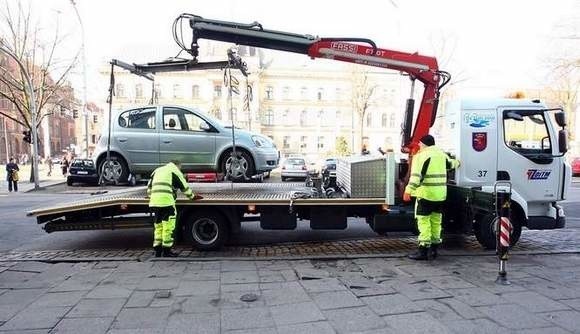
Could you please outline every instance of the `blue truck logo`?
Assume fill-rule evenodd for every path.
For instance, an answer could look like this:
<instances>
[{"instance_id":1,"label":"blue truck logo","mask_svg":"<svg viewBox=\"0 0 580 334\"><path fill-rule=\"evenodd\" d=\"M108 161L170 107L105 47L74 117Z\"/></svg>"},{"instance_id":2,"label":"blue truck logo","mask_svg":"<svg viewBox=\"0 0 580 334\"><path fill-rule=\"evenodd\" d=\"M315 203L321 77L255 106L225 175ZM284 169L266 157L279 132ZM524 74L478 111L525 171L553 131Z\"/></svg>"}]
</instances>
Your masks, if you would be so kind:
<instances>
[{"instance_id":1,"label":"blue truck logo","mask_svg":"<svg viewBox=\"0 0 580 334\"><path fill-rule=\"evenodd\" d=\"M534 169L531 169L527 170L527 176L528 180L547 180L551 173L551 170L542 170Z\"/></svg>"},{"instance_id":2,"label":"blue truck logo","mask_svg":"<svg viewBox=\"0 0 580 334\"><path fill-rule=\"evenodd\" d=\"M466 114L465 117L465 121L470 127L477 128L484 128L490 126L490 123L495 120L495 115L491 114L482 114L472 113L470 114Z\"/></svg>"}]
</instances>

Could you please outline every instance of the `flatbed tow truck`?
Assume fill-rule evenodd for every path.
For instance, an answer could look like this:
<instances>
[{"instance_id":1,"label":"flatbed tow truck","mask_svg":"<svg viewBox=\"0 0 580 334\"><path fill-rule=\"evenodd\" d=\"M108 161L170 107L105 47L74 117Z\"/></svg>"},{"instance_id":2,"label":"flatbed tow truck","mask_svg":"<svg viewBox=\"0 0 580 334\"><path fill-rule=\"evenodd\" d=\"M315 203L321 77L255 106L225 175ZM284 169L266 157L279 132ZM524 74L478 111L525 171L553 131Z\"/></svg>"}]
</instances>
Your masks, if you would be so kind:
<instances>
[{"instance_id":1,"label":"flatbed tow truck","mask_svg":"<svg viewBox=\"0 0 580 334\"><path fill-rule=\"evenodd\" d=\"M387 153L383 158L343 159L337 170L337 186L325 188L320 181L314 187L292 184L194 184L193 189L205 198L199 201L189 201L181 197L177 199L178 218L177 237L201 250L217 250L239 231L244 221L259 220L262 229L294 230L299 220L308 220L312 229L346 229L348 217L362 217L375 232L382 234L392 231L416 231L413 214L413 206L402 202L402 190L408 179L409 167L421 137L428 133L436 119L440 90L450 79L450 74L438 69L436 58L378 48L372 40L361 38L323 38L264 29L259 23L246 24L205 19L191 14L181 14L173 24L176 30L182 20L187 20L194 36L189 47L178 37L184 35L174 30L175 42L193 58L140 65L123 63L125 68L136 74L215 68L215 64L198 62L198 39L206 39L304 54L312 58L323 58L396 70L406 73L411 80L411 97L407 101L402 131L401 151L409 155L409 160L395 161L393 153ZM445 233L473 233L485 248L496 248L496 219L495 196L499 182L510 184L511 196L512 245L516 243L524 226L530 229L564 228L565 215L558 203L566 198L571 178L571 170L564 158L567 147L566 121L561 108L550 109L538 101L501 99L488 101L463 101L448 104L446 119L454 146L451 150L461 162L461 167L449 175L448 196L443 222ZM153 226L144 187L31 211L27 215L34 216L47 232L83 230L138 228ZM541 147L528 149L508 138L514 122L527 122L539 128ZM425 85L416 118L413 95L416 79ZM556 131L555 123L562 128Z\"/></svg>"}]
</instances>

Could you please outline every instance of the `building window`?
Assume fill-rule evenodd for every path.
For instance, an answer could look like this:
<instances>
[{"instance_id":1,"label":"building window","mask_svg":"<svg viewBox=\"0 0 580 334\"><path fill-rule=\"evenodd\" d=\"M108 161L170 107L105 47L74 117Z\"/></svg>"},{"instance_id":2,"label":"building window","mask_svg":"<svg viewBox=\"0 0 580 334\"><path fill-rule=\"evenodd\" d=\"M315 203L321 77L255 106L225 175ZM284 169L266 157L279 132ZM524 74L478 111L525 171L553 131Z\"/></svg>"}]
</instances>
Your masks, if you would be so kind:
<instances>
[{"instance_id":1,"label":"building window","mask_svg":"<svg viewBox=\"0 0 580 334\"><path fill-rule=\"evenodd\" d=\"M199 86L197 85L193 85L192 88L192 98L196 99L199 98Z\"/></svg>"},{"instance_id":2,"label":"building window","mask_svg":"<svg viewBox=\"0 0 580 334\"><path fill-rule=\"evenodd\" d=\"M143 96L143 85L141 84L137 84L135 87L135 94L136 98L142 98Z\"/></svg>"},{"instance_id":3,"label":"building window","mask_svg":"<svg viewBox=\"0 0 580 334\"><path fill-rule=\"evenodd\" d=\"M273 100L274 90L275 89L271 86L268 86L266 89L266 99L269 100Z\"/></svg>"},{"instance_id":4,"label":"building window","mask_svg":"<svg viewBox=\"0 0 580 334\"><path fill-rule=\"evenodd\" d=\"M306 126L307 122L307 112L306 110L302 110L300 117L300 126Z\"/></svg>"},{"instance_id":5,"label":"building window","mask_svg":"<svg viewBox=\"0 0 580 334\"><path fill-rule=\"evenodd\" d=\"M395 126L395 115L394 113L390 115L389 127L394 128Z\"/></svg>"},{"instance_id":6,"label":"building window","mask_svg":"<svg viewBox=\"0 0 580 334\"><path fill-rule=\"evenodd\" d=\"M324 94L324 90L323 88L319 88L317 92L317 99L318 101L322 101L323 99Z\"/></svg>"},{"instance_id":7,"label":"building window","mask_svg":"<svg viewBox=\"0 0 580 334\"><path fill-rule=\"evenodd\" d=\"M173 87L173 98L177 99L181 99L182 97L182 92L181 85L179 84L174 84Z\"/></svg>"},{"instance_id":8,"label":"building window","mask_svg":"<svg viewBox=\"0 0 580 334\"><path fill-rule=\"evenodd\" d=\"M285 125L289 125L290 123L290 109L289 111L288 109L284 111L283 116L283 124Z\"/></svg>"},{"instance_id":9,"label":"building window","mask_svg":"<svg viewBox=\"0 0 580 334\"><path fill-rule=\"evenodd\" d=\"M341 88L336 88L335 91L335 98L338 102L339 101L343 99L342 95L342 91Z\"/></svg>"},{"instance_id":10,"label":"building window","mask_svg":"<svg viewBox=\"0 0 580 334\"><path fill-rule=\"evenodd\" d=\"M303 149L307 149L308 145L308 137L306 136L301 136L300 143L300 148Z\"/></svg>"},{"instance_id":11,"label":"building window","mask_svg":"<svg viewBox=\"0 0 580 334\"><path fill-rule=\"evenodd\" d=\"M124 98L125 96L125 89L123 84L117 84L116 91L116 96L120 98Z\"/></svg>"},{"instance_id":12,"label":"building window","mask_svg":"<svg viewBox=\"0 0 580 334\"><path fill-rule=\"evenodd\" d=\"M324 136L318 136L317 141L317 145L318 149L324 149L324 143L325 139Z\"/></svg>"},{"instance_id":13,"label":"building window","mask_svg":"<svg viewBox=\"0 0 580 334\"><path fill-rule=\"evenodd\" d=\"M161 85L159 84L155 84L155 88L154 89L155 93L155 97L158 99L159 99L163 98Z\"/></svg>"},{"instance_id":14,"label":"building window","mask_svg":"<svg viewBox=\"0 0 580 334\"><path fill-rule=\"evenodd\" d=\"M98 123L98 115L93 115L93 123Z\"/></svg>"},{"instance_id":15,"label":"building window","mask_svg":"<svg viewBox=\"0 0 580 334\"><path fill-rule=\"evenodd\" d=\"M368 113L366 119L366 125L367 127L371 127L372 125L372 114L370 113Z\"/></svg>"},{"instance_id":16,"label":"building window","mask_svg":"<svg viewBox=\"0 0 580 334\"><path fill-rule=\"evenodd\" d=\"M288 100L290 99L290 87L286 86L283 89L283 99Z\"/></svg>"},{"instance_id":17,"label":"building window","mask_svg":"<svg viewBox=\"0 0 580 334\"><path fill-rule=\"evenodd\" d=\"M219 98L223 97L222 96L222 86L220 85L214 85L214 97Z\"/></svg>"},{"instance_id":18,"label":"building window","mask_svg":"<svg viewBox=\"0 0 580 334\"><path fill-rule=\"evenodd\" d=\"M381 126L384 128L388 127L387 126L387 122L388 118L386 113L383 113L381 117Z\"/></svg>"},{"instance_id":19,"label":"building window","mask_svg":"<svg viewBox=\"0 0 580 334\"><path fill-rule=\"evenodd\" d=\"M302 100L307 100L308 98L308 89L306 87L302 87L300 93L300 95Z\"/></svg>"},{"instance_id":20,"label":"building window","mask_svg":"<svg viewBox=\"0 0 580 334\"><path fill-rule=\"evenodd\" d=\"M284 136L283 139L283 148L285 149L289 149L290 147L290 137L288 136Z\"/></svg>"},{"instance_id":21,"label":"building window","mask_svg":"<svg viewBox=\"0 0 580 334\"><path fill-rule=\"evenodd\" d=\"M272 109L267 109L264 114L262 121L262 124L265 125L269 125L269 126L273 125L274 121L274 114Z\"/></svg>"},{"instance_id":22,"label":"building window","mask_svg":"<svg viewBox=\"0 0 580 334\"><path fill-rule=\"evenodd\" d=\"M96 144L96 135L91 135L91 140L92 144Z\"/></svg>"}]
</instances>

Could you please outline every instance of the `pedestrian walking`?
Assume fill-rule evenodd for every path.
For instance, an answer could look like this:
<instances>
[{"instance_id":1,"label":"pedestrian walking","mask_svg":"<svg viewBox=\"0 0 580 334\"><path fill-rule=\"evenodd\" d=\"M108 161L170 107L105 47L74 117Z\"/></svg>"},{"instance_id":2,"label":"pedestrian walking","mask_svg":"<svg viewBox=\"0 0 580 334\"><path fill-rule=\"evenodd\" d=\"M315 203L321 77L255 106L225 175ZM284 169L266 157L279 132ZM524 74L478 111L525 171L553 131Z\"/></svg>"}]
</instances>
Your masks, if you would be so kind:
<instances>
[{"instance_id":1,"label":"pedestrian walking","mask_svg":"<svg viewBox=\"0 0 580 334\"><path fill-rule=\"evenodd\" d=\"M149 206L155 217L154 224L154 235L153 248L155 252L155 257L175 257L178 255L172 252L174 240L174 231L176 223L176 212L175 203L177 196L177 189L181 190L189 199L194 200L201 199L202 197L193 193L181 171L181 162L173 159L172 161L158 168L152 173L152 177L148 184L147 193L149 197Z\"/></svg>"},{"instance_id":2,"label":"pedestrian walking","mask_svg":"<svg viewBox=\"0 0 580 334\"><path fill-rule=\"evenodd\" d=\"M409 255L409 259L420 260L428 260L436 258L438 248L441 243L442 217L442 211L447 195L447 170L454 169L459 167L459 161L451 158L443 151L439 148L435 146L435 139L430 135L426 135L420 139L420 150L413 158L411 166L411 174L409 182L404 191L403 200L407 202L411 201L412 196L416 198L415 207L415 217L418 225L419 235L418 237L419 247L417 252Z\"/></svg>"},{"instance_id":3,"label":"pedestrian walking","mask_svg":"<svg viewBox=\"0 0 580 334\"><path fill-rule=\"evenodd\" d=\"M53 166L52 158L50 156L46 158L46 162L48 169L47 176L51 177Z\"/></svg>"},{"instance_id":4,"label":"pedestrian walking","mask_svg":"<svg viewBox=\"0 0 580 334\"><path fill-rule=\"evenodd\" d=\"M8 188L9 192L15 191L16 193L18 190L18 186L19 174L18 176L19 168L18 166L15 162L14 158L10 158L8 164L6 164L7 179L8 183Z\"/></svg>"},{"instance_id":5,"label":"pedestrian walking","mask_svg":"<svg viewBox=\"0 0 580 334\"><path fill-rule=\"evenodd\" d=\"M69 166L69 162L66 157L63 157L63 160L61 162L61 167L63 176L66 177L68 170Z\"/></svg>"}]
</instances>

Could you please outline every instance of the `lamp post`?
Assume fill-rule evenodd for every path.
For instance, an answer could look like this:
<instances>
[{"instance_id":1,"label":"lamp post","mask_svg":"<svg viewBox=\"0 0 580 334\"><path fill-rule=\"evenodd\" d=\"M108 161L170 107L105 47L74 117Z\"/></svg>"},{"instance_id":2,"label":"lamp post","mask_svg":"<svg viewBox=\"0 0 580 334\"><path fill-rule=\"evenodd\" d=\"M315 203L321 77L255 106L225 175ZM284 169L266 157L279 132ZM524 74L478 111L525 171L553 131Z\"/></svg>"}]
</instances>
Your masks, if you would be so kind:
<instances>
[{"instance_id":1,"label":"lamp post","mask_svg":"<svg viewBox=\"0 0 580 334\"><path fill-rule=\"evenodd\" d=\"M34 92L34 88L31 81L27 68L23 65L16 55L1 43L0 44L0 51L6 54L15 60L19 66L24 77L26 82L26 88L28 89L29 97L29 108L31 121L32 143L32 159L33 171L34 189L39 190L38 158L38 146L37 125L36 104Z\"/></svg>"},{"instance_id":2,"label":"lamp post","mask_svg":"<svg viewBox=\"0 0 580 334\"><path fill-rule=\"evenodd\" d=\"M88 158L89 157L88 124L87 97L87 77L86 62L85 39L85 35L84 26L76 6L75 0L70 0L80 25L81 29L81 42L83 74L83 91L82 112L84 120L84 130L85 152L85 157Z\"/></svg>"}]
</instances>

